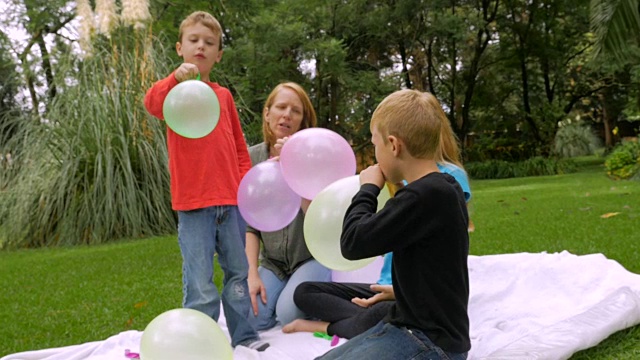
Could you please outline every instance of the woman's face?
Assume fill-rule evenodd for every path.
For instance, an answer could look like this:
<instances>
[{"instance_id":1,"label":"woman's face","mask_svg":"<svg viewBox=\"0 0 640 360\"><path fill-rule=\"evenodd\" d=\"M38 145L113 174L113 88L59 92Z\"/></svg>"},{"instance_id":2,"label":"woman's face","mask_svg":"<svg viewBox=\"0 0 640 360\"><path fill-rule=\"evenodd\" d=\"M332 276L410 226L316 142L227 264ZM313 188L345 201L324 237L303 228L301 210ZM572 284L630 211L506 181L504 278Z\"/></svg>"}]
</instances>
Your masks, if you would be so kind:
<instances>
[{"instance_id":1,"label":"woman's face","mask_svg":"<svg viewBox=\"0 0 640 360\"><path fill-rule=\"evenodd\" d=\"M277 139L292 135L299 130L303 119L303 105L297 93L289 88L284 87L279 90L274 99L273 103L270 108L265 109L265 118L268 123L270 129Z\"/></svg>"}]
</instances>

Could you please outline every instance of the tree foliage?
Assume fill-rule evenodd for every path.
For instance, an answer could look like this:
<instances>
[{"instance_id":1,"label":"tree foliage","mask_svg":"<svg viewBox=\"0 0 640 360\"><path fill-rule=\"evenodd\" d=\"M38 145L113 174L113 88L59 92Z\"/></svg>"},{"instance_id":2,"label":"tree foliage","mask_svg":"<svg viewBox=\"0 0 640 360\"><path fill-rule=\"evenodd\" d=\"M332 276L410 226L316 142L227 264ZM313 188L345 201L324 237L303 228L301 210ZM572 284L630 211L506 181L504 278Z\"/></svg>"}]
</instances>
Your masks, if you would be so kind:
<instances>
[{"instance_id":1,"label":"tree foliage","mask_svg":"<svg viewBox=\"0 0 640 360\"><path fill-rule=\"evenodd\" d=\"M607 54L612 58L622 62L629 59L630 55L629 48L634 45L637 46L640 39L640 1L636 0L591 0L590 6L591 10L591 24L595 38L595 44L594 57L598 58Z\"/></svg>"}]
</instances>

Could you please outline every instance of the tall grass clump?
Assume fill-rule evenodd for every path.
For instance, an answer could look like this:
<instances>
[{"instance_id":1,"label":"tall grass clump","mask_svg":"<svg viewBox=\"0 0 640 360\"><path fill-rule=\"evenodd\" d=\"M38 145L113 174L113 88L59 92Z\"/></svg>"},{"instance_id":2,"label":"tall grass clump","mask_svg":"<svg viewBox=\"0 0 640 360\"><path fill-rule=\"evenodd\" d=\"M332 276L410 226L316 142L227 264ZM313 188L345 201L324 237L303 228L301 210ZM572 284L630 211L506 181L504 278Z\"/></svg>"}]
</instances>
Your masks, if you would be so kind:
<instances>
[{"instance_id":1,"label":"tall grass clump","mask_svg":"<svg viewBox=\"0 0 640 360\"><path fill-rule=\"evenodd\" d=\"M553 146L555 153L562 157L567 158L589 155L593 154L602 147L602 142L595 134L590 127L582 122L574 122L570 123L562 123L555 136Z\"/></svg>"},{"instance_id":2,"label":"tall grass clump","mask_svg":"<svg viewBox=\"0 0 640 360\"><path fill-rule=\"evenodd\" d=\"M31 121L21 134L9 139L16 146L21 143L24 150L19 158L14 158L15 166L11 173L4 175L6 185L0 206L0 227L5 240L0 239L0 247L28 247L99 243L123 237L131 238L173 232L175 228L175 215L171 209L164 124L148 115L143 105L144 94L154 81L170 71L159 61L166 59L165 54L152 52L164 46L151 46L153 39L138 33L126 34L118 39L114 36L95 47L92 56L81 60L69 55L66 64L59 64L57 83L59 93L48 106L48 112L38 121Z\"/></svg>"}]
</instances>

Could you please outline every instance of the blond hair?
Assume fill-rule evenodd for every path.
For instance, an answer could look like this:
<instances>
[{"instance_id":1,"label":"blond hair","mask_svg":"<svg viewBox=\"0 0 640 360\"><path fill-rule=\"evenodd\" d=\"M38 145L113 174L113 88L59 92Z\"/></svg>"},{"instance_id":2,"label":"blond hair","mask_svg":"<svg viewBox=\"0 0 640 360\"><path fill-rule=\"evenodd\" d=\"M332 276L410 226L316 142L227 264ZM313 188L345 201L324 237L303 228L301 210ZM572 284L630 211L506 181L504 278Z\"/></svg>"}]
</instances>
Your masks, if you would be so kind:
<instances>
[{"instance_id":1,"label":"blond hair","mask_svg":"<svg viewBox=\"0 0 640 360\"><path fill-rule=\"evenodd\" d=\"M440 153L440 143L443 124L448 121L437 99L430 93L413 90L401 90L393 93L385 98L378 106L372 116L370 128L376 127L386 144L388 136L394 136L403 141L409 154L413 157L427 159L436 159Z\"/></svg>"},{"instance_id":2,"label":"blond hair","mask_svg":"<svg viewBox=\"0 0 640 360\"><path fill-rule=\"evenodd\" d=\"M436 163L450 163L455 165L462 169L463 167L461 158L459 141L452 128L449 120L445 119L442 124L440 138L440 145L435 157Z\"/></svg>"},{"instance_id":3,"label":"blond hair","mask_svg":"<svg viewBox=\"0 0 640 360\"><path fill-rule=\"evenodd\" d=\"M280 91L285 88L292 90L297 94L303 106L302 112L303 116L300 126L300 130L308 128L315 127L317 121L316 114L310 99L306 92L299 84L292 82L278 84L272 91L265 102L263 113L263 124L262 128L264 141L269 148L275 144L277 139L275 135L271 130L267 121L266 116L267 111L273 106L276 97L279 92Z\"/></svg>"},{"instance_id":4,"label":"blond hair","mask_svg":"<svg viewBox=\"0 0 640 360\"><path fill-rule=\"evenodd\" d=\"M221 50L223 45L222 28L220 24L216 18L212 15L206 12L202 11L195 11L186 17L181 23L179 29L179 42L182 42L182 38L183 34L185 28L199 23L210 29L214 34L219 37L219 50Z\"/></svg>"}]
</instances>

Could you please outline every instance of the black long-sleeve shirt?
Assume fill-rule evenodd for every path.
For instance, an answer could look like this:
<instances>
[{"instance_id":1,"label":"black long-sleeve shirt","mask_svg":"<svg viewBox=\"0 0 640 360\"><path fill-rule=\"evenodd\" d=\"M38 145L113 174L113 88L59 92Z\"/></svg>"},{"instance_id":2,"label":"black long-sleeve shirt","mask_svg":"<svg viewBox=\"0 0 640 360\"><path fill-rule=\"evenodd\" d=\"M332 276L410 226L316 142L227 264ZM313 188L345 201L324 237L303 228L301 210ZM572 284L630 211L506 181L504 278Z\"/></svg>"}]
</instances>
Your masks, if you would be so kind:
<instances>
[{"instance_id":1,"label":"black long-sleeve shirt","mask_svg":"<svg viewBox=\"0 0 640 360\"><path fill-rule=\"evenodd\" d=\"M463 191L451 175L436 172L427 175L409 184L395 194L377 214L377 199L380 189L372 184L364 184L355 196L345 215L341 240L341 250L345 258L355 260L393 252L392 279L396 302L383 321L396 325L422 330L434 343L446 351L460 353L470 350L468 309L469 290L467 260L469 248L467 227L468 217Z\"/></svg>"}]
</instances>

